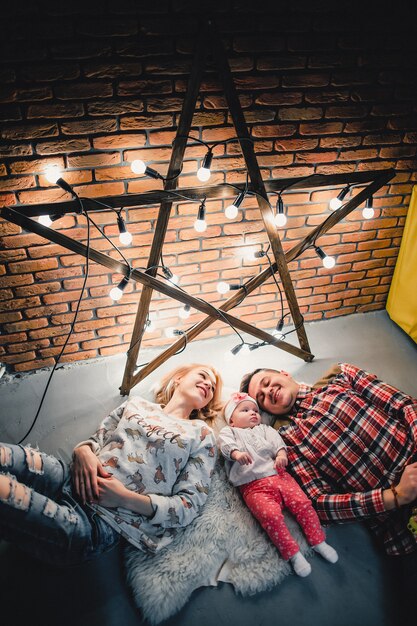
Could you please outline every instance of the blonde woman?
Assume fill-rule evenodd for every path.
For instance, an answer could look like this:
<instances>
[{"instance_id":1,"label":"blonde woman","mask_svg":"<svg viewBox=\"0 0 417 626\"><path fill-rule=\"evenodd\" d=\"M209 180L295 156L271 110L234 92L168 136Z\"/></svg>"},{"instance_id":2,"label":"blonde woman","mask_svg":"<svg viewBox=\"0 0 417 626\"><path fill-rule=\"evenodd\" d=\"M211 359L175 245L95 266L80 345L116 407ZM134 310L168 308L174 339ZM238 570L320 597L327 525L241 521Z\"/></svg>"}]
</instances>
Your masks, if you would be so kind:
<instances>
[{"instance_id":1,"label":"blonde woman","mask_svg":"<svg viewBox=\"0 0 417 626\"><path fill-rule=\"evenodd\" d=\"M16 543L42 560L59 565L72 564L89 560L115 546L121 537L141 550L156 552L170 543L179 528L187 526L199 513L207 497L216 457L215 439L209 424L220 408L221 380L216 370L210 366L192 364L177 368L163 379L156 393L156 404L135 396L114 410L102 421L94 435L75 447L71 469L55 458L29 448L8 444L0 444L0 535L5 539Z\"/></svg>"}]
</instances>

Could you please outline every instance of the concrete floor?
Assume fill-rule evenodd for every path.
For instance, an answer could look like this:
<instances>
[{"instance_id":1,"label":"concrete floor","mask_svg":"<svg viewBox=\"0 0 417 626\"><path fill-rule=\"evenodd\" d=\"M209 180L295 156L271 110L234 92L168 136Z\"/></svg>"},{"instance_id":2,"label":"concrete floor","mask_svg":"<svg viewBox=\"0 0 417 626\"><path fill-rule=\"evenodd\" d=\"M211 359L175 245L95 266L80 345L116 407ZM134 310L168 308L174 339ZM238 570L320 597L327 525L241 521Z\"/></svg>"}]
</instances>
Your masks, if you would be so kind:
<instances>
[{"instance_id":1,"label":"concrete floor","mask_svg":"<svg viewBox=\"0 0 417 626\"><path fill-rule=\"evenodd\" d=\"M231 586L226 584L197 590L184 610L163 624L187 626L260 626L273 623L282 626L398 626L398 608L395 601L401 591L393 561L380 554L362 524L330 527L328 539L339 551L340 561L332 567L313 556L313 574L306 580L291 575L270 592L243 599L235 595ZM238 342L232 337L191 343L183 353L173 358L139 385L132 393L149 396L151 386L162 374L180 363L202 361L217 366L224 375L225 386L236 387L243 373L260 366L280 367L290 372L297 379L312 383L334 362L345 361L354 363L408 393L417 397L417 345L389 319L385 310L305 325L315 359L310 365L273 347L260 348L230 365L223 362L223 353ZM8 545L0 554L0 587L2 591L2 625L61 626L139 626L143 623L125 587L119 553L115 551L86 566L69 570L54 570L30 559ZM124 368L124 356L61 367L56 371L37 423L28 439L32 443L67 460L75 443L89 435L103 416L122 401L118 391ZM0 381L0 441L17 441L24 435L33 419L48 376L47 370L19 376L4 376ZM141 362L148 360L153 354L141 354Z\"/></svg>"}]
</instances>

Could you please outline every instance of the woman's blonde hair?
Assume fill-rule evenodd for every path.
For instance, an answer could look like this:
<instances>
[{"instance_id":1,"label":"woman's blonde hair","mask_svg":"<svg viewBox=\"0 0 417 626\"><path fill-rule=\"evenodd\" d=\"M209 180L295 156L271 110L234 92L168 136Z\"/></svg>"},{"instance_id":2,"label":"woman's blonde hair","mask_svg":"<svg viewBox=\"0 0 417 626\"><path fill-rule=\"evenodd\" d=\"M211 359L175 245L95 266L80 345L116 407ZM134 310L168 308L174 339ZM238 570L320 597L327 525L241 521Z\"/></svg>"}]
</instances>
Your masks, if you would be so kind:
<instances>
[{"instance_id":1,"label":"woman's blonde hair","mask_svg":"<svg viewBox=\"0 0 417 626\"><path fill-rule=\"evenodd\" d=\"M190 415L190 419L201 419L210 423L217 415L222 406L222 402L220 401L222 388L222 380L218 371L212 366L192 363L187 365L179 366L164 376L161 380L159 386L155 392L155 401L163 407L167 405L169 401L172 397L176 387L175 380L180 378L187 374L192 370L202 368L206 369L213 373L215 380L215 388L213 397L205 407L193 410Z\"/></svg>"}]
</instances>

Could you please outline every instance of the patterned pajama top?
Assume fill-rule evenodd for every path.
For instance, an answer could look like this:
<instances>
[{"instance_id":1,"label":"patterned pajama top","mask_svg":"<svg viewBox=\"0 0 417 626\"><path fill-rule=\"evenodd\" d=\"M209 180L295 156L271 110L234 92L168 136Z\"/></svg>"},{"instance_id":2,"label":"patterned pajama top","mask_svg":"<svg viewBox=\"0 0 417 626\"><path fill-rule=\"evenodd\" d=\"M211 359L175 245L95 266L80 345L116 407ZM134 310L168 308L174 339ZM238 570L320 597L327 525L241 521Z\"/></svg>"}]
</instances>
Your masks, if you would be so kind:
<instances>
[{"instance_id":1,"label":"patterned pajama top","mask_svg":"<svg viewBox=\"0 0 417 626\"><path fill-rule=\"evenodd\" d=\"M186 420L165 414L159 405L134 396L112 412L103 420L95 434L89 439L77 445L90 445L105 469L131 490L150 497L155 513L149 518L123 508L107 508L94 504L90 505L116 530L130 543L142 550L154 553L168 545L176 535L178 529L187 526L200 512L207 497L216 459L216 443L212 430L201 420Z\"/></svg>"}]
</instances>

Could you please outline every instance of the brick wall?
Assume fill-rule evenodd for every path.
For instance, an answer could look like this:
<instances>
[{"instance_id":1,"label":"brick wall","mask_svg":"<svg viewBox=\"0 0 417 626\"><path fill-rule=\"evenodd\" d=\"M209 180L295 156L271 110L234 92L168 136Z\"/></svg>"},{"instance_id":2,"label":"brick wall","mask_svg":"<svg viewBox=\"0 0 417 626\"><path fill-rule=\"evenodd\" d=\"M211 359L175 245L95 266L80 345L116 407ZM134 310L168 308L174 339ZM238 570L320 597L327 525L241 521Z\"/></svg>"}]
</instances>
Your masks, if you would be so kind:
<instances>
[{"instance_id":1,"label":"brick wall","mask_svg":"<svg viewBox=\"0 0 417 626\"><path fill-rule=\"evenodd\" d=\"M264 179L394 168L397 175L374 197L375 219L365 221L359 209L321 238L318 244L338 258L335 268L326 270L311 249L289 265L300 307L306 322L384 308L397 256L412 186L416 179L416 39L412 32L411 3L327 1L292 1L288 10L278 12L276 2L226 1L210 4L223 38ZM93 2L33 2L30 7L2 8L4 50L0 67L2 108L0 184L0 205L31 204L67 200L69 195L46 180L43 170L52 163L65 168L64 177L80 195L91 197L126 194L161 188L160 182L131 173L129 162L139 157L165 175L191 64L199 17L194 2L122 2L113 3ZM17 372L52 365L68 333L85 273L84 259L0 219L0 321L2 325L0 360ZM163 251L165 264L181 277L181 287L218 305L225 299L215 291L218 280L246 280L265 267L266 260L247 261L244 252L268 243L255 199L246 197L237 220L225 220L222 201L207 201L207 231L199 236L192 227L199 204L184 202L174 206ZM73 361L127 351L141 287L130 284L122 300L113 304L107 293L120 277L93 263L78 320L62 361ZM193 134L208 142L235 136L220 83L209 59L193 122ZM328 203L333 191L314 189L283 194L289 221L281 234L286 251L329 214ZM122 251L136 268L145 267L156 221L157 206L127 210L126 218L134 243ZM273 329L279 316L279 295L271 279L232 312L260 328ZM151 309L157 328L145 335L144 347L169 345L164 327L186 328L203 317L197 311L185 322L178 319L179 303L154 293ZM245 182L245 166L237 144L216 147L210 183ZM206 150L201 146L188 146L179 188L201 185L194 175ZM83 242L87 234L84 217L70 214L55 223L54 228ZM102 212L93 215L108 237L118 241L114 213ZM109 242L92 230L92 247L109 253ZM205 338L232 331L218 322L200 337Z\"/></svg>"}]
</instances>

